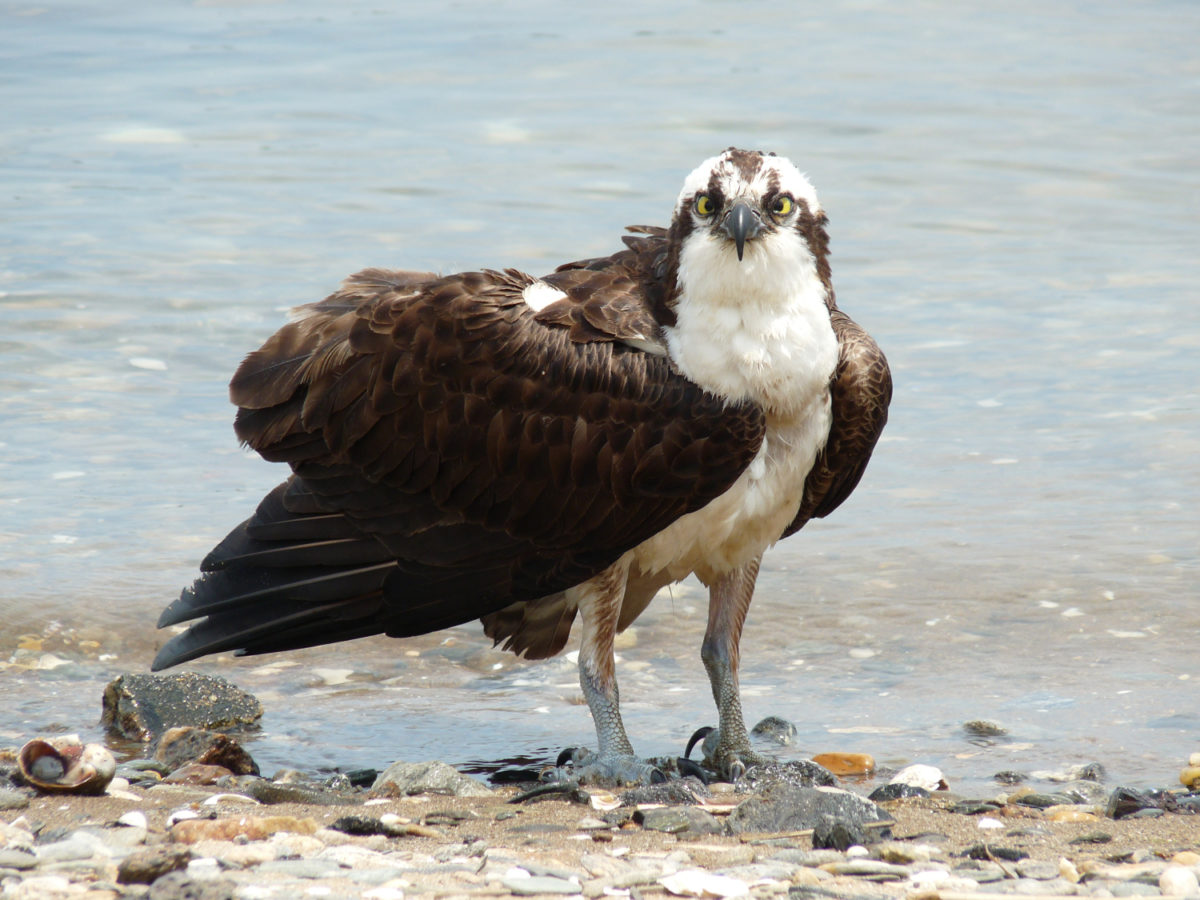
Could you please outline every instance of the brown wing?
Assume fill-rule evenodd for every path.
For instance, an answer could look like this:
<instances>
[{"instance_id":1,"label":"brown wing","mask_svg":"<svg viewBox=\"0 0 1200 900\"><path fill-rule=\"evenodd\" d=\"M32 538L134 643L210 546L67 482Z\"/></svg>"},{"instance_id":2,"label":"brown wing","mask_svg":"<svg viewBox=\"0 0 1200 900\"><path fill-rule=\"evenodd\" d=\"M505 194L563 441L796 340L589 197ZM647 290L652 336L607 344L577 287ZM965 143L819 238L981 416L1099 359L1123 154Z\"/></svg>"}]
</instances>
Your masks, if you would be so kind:
<instances>
[{"instance_id":1,"label":"brown wing","mask_svg":"<svg viewBox=\"0 0 1200 900\"><path fill-rule=\"evenodd\" d=\"M203 576L163 613L160 626L208 616L164 645L155 668L231 648L253 653L324 643L374 633L417 634L478 618L517 602L549 595L583 581L668 524L723 492L754 456L763 434L762 416L753 406L729 408L678 375L666 358L644 353L598 334L584 342L572 339L573 322L543 324L521 297L531 278L513 271L472 273L427 281L373 270L350 279L341 291L308 308L248 357L231 382L238 436L268 459L290 463L294 473L202 563ZM638 289L626 271L617 271L590 294L589 303L637 306L624 291ZM607 314L620 332L620 312Z\"/></svg>"},{"instance_id":2,"label":"brown wing","mask_svg":"<svg viewBox=\"0 0 1200 900\"><path fill-rule=\"evenodd\" d=\"M810 518L824 518L840 505L858 484L886 422L892 393L891 375L886 359L870 335L837 308L831 310L831 323L839 343L839 360L831 386L832 418L831 430L825 446L806 480L804 497L798 515L784 533L785 537L800 529Z\"/></svg>"},{"instance_id":3,"label":"brown wing","mask_svg":"<svg viewBox=\"0 0 1200 900\"><path fill-rule=\"evenodd\" d=\"M653 314L666 247L665 230L648 226L632 226L628 230L635 233L624 237L627 249L609 257L597 258L564 264L542 280L566 293L567 298L549 305L538 313L537 320L545 325L556 325L568 328L572 340L579 342L616 340L660 354L664 353L659 325ZM660 277L647 277L647 273L656 273Z\"/></svg>"}]
</instances>

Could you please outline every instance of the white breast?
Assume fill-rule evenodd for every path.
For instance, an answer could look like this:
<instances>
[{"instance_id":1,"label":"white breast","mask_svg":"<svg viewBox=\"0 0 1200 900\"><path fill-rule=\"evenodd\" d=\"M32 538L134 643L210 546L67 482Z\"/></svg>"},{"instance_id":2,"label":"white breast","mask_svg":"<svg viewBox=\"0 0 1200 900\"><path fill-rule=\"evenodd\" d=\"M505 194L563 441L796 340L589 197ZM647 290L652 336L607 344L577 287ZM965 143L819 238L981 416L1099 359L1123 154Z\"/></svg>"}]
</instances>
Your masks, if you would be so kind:
<instances>
[{"instance_id":1,"label":"white breast","mask_svg":"<svg viewBox=\"0 0 1200 900\"><path fill-rule=\"evenodd\" d=\"M704 581L751 560L776 541L799 510L805 479L828 435L831 422L829 386L837 362L838 344L830 323L824 288L806 247L794 232L780 232L750 246L743 262L716 241L701 239L685 244L679 270L681 293L676 308L677 324L665 329L668 352L686 377L729 402L753 401L767 412L767 432L757 457L729 490L702 509L680 519L633 551L636 564L645 572L669 571L674 579L695 571Z\"/></svg>"}]
</instances>

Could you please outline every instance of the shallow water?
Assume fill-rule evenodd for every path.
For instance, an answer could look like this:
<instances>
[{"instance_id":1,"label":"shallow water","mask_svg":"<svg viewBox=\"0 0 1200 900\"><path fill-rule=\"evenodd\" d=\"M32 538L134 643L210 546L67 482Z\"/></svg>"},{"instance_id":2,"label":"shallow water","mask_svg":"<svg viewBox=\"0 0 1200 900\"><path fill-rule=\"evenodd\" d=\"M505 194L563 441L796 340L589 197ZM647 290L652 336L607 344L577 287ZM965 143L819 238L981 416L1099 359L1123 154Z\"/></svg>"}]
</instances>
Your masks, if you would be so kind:
<instances>
[{"instance_id":1,"label":"shallow water","mask_svg":"<svg viewBox=\"0 0 1200 900\"><path fill-rule=\"evenodd\" d=\"M779 546L768 558L743 642L747 716L781 715L798 723L797 756L833 749L872 752L883 765L935 762L955 786L981 786L1000 769L1051 770L1099 760L1117 781L1166 785L1197 741L1200 613L1200 304L1196 304L1200 125L1199 9L1188 2L1005 5L857 3L785 13L774 3L616 4L592 11L535 3L447 6L437 11L355 3L202 3L172 7L132 2L0 6L0 423L0 745L57 729L96 734L100 687L113 673L144 670L159 639L152 623L208 550L283 475L236 446L224 387L239 359L282 323L286 307L321 298L346 274L369 265L445 270L510 265L541 273L562 261L613 251L624 224L665 223L684 174L728 144L776 149L809 173L830 213L838 300L886 349L897 381L891 424L857 493L832 517ZM570 659L530 665L489 649L475 627L403 642L374 640L279 657L199 665L260 694L269 711L252 750L266 769L377 766L404 757L483 765L592 741ZM684 584L645 613L620 668L627 725L642 753L678 753L693 728L714 718L697 652L705 618L701 589ZM988 745L962 731L968 719L994 719L1010 734Z\"/></svg>"}]
</instances>

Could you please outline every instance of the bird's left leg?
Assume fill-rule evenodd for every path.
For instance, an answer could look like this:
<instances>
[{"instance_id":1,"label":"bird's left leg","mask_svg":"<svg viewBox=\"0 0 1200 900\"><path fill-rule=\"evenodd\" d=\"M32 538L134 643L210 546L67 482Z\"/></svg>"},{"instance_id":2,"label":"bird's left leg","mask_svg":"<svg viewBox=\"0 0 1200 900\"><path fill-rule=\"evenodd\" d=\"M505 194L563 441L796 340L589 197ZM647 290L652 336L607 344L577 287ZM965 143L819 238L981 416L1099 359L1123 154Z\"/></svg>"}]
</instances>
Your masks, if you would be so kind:
<instances>
[{"instance_id":1,"label":"bird's left leg","mask_svg":"<svg viewBox=\"0 0 1200 900\"><path fill-rule=\"evenodd\" d=\"M619 709L619 694L615 670L614 641L628 576L629 560L624 559L570 591L575 595L582 622L582 634L578 666L581 687L595 724L599 746L597 754L584 754L576 760L576 773L582 782L611 784L646 783L664 778L654 766L636 757L623 725Z\"/></svg>"},{"instance_id":2,"label":"bird's left leg","mask_svg":"<svg viewBox=\"0 0 1200 900\"><path fill-rule=\"evenodd\" d=\"M719 577L709 585L709 610L707 627L701 651L701 656L710 680L719 715L719 740L708 761L725 777L735 780L750 766L772 761L766 757L751 750L741 706L738 676L740 636L752 597L761 559L761 555L743 566Z\"/></svg>"}]
</instances>

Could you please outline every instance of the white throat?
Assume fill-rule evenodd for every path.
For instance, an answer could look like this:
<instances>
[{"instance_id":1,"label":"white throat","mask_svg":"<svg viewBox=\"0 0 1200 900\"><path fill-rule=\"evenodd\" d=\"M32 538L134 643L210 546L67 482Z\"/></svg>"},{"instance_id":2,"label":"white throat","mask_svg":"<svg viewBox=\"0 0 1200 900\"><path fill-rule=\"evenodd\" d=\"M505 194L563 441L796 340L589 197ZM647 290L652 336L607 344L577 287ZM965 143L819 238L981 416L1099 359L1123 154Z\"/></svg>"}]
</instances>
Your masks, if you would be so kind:
<instances>
[{"instance_id":1,"label":"white throat","mask_svg":"<svg viewBox=\"0 0 1200 900\"><path fill-rule=\"evenodd\" d=\"M664 329L669 354L685 376L711 392L731 402L750 400L762 406L770 418L790 419L812 410L813 403L824 403L838 357L837 341L831 327L825 286L816 272L816 262L804 239L792 229L782 229L748 243L741 262L728 241L698 230L687 237L682 248L678 272L679 294L675 311L677 323Z\"/></svg>"}]
</instances>

